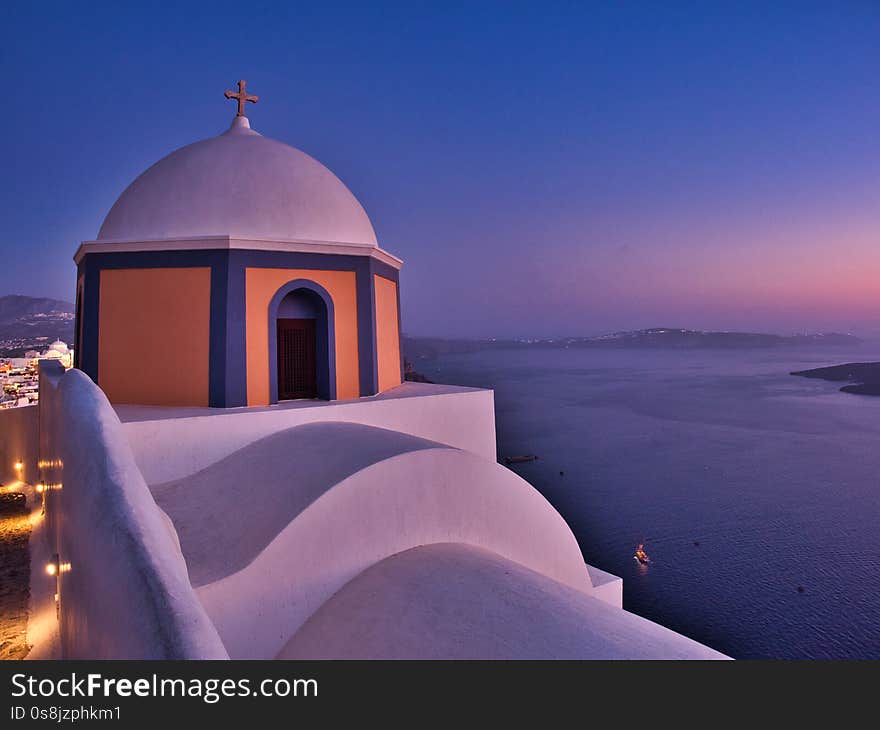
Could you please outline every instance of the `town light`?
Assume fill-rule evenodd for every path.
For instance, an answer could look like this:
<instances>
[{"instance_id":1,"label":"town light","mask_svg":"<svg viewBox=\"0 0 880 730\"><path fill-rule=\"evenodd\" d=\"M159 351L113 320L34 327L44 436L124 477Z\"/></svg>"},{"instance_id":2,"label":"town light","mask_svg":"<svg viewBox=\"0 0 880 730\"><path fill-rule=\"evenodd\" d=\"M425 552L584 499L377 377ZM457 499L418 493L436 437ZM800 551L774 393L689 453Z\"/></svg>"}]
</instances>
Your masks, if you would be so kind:
<instances>
[{"instance_id":1,"label":"town light","mask_svg":"<svg viewBox=\"0 0 880 730\"><path fill-rule=\"evenodd\" d=\"M23 468L23 464L21 460L15 462L14 467L17 471L21 471Z\"/></svg>"},{"instance_id":2,"label":"town light","mask_svg":"<svg viewBox=\"0 0 880 730\"><path fill-rule=\"evenodd\" d=\"M57 575L58 571L58 565L54 562L49 562L45 568L46 572L49 576L53 576Z\"/></svg>"}]
</instances>

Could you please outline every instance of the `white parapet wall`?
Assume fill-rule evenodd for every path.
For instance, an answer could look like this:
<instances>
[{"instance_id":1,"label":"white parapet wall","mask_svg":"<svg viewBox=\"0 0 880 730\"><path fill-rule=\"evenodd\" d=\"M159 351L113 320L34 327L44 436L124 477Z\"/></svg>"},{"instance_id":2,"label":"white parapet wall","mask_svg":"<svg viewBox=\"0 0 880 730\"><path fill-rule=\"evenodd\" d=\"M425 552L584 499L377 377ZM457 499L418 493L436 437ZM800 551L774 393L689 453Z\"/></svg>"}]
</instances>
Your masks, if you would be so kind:
<instances>
[{"instance_id":1,"label":"white parapet wall","mask_svg":"<svg viewBox=\"0 0 880 730\"><path fill-rule=\"evenodd\" d=\"M229 657L215 628L192 589L173 525L155 503L136 465L120 423L104 394L81 371L41 368L41 395L40 402L42 478L50 488L45 492L47 531L57 582L62 658L74 659L220 659Z\"/></svg>"},{"instance_id":2,"label":"white parapet wall","mask_svg":"<svg viewBox=\"0 0 880 730\"><path fill-rule=\"evenodd\" d=\"M137 463L147 483L153 485L177 479L194 473L259 439L287 428L308 423L340 421L374 426L416 436L467 451L492 461L496 461L496 444L493 390L407 382L379 396L338 402L294 401L267 407L224 409L198 408L171 408L143 406L116 406Z\"/></svg>"}]
</instances>

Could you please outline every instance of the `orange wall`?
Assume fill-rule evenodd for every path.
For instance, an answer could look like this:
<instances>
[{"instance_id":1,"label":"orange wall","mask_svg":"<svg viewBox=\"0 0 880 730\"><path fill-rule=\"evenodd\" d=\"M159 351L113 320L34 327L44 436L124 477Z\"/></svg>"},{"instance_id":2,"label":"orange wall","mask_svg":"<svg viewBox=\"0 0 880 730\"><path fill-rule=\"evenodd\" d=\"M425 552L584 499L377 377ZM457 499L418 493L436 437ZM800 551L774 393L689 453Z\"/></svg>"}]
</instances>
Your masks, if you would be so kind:
<instances>
[{"instance_id":1,"label":"orange wall","mask_svg":"<svg viewBox=\"0 0 880 730\"><path fill-rule=\"evenodd\" d=\"M401 370L397 286L396 282L378 275L374 275L375 289L377 330L378 386L380 392L401 384Z\"/></svg>"},{"instance_id":2,"label":"orange wall","mask_svg":"<svg viewBox=\"0 0 880 730\"><path fill-rule=\"evenodd\" d=\"M290 269L250 268L246 269L246 332L247 354L247 392L249 405L266 405L270 399L270 374L268 329L269 305L276 292L285 284L296 279L309 279L326 289L333 301L335 314L336 386L338 399L356 398L360 396L358 350L356 276L354 271L325 271Z\"/></svg>"},{"instance_id":3,"label":"orange wall","mask_svg":"<svg viewBox=\"0 0 880 730\"><path fill-rule=\"evenodd\" d=\"M112 403L208 406L209 384L210 267L102 270L100 276L98 383Z\"/></svg>"}]
</instances>

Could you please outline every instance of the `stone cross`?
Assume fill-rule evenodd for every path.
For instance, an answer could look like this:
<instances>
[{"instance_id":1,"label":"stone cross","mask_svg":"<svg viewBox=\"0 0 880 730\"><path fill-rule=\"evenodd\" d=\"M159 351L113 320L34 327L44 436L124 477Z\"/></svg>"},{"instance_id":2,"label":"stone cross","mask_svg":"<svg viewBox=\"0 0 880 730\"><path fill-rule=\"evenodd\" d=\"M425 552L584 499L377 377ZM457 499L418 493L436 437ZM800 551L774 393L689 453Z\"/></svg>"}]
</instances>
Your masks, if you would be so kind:
<instances>
[{"instance_id":1,"label":"stone cross","mask_svg":"<svg viewBox=\"0 0 880 730\"><path fill-rule=\"evenodd\" d=\"M239 90L237 93L227 90L226 90L224 94L227 99L236 99L238 103L238 107L237 116L246 116L245 111L245 102L249 102L256 103L259 99L259 97L255 95L248 95L246 92L246 80L239 80L237 85Z\"/></svg>"}]
</instances>

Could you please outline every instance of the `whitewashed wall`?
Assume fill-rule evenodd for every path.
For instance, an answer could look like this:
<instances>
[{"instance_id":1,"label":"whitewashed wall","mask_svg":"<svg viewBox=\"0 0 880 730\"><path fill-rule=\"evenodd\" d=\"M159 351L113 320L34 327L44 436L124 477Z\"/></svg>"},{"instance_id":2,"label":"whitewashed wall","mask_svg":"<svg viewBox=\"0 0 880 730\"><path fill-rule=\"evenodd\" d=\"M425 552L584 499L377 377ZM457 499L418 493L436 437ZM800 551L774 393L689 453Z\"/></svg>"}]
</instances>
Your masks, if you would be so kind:
<instances>
[{"instance_id":1,"label":"whitewashed wall","mask_svg":"<svg viewBox=\"0 0 880 730\"><path fill-rule=\"evenodd\" d=\"M46 507L49 539L62 564L70 563L70 570L59 576L60 628L63 658L73 659L214 659L229 658L222 642L191 587L173 526L155 503L137 467L118 418L103 393L81 372L73 369L62 375L45 368L41 375L42 459L53 465L44 470L47 483L61 483L62 489L48 491Z\"/></svg>"},{"instance_id":2,"label":"whitewashed wall","mask_svg":"<svg viewBox=\"0 0 880 730\"><path fill-rule=\"evenodd\" d=\"M116 406L138 465L148 484L153 485L177 479L196 472L259 439L287 428L308 423L340 421L374 426L412 435L464 450L494 462L496 458L496 441L493 391L428 384L406 383L390 393L379 397L339 403L312 403L298 402L274 406L240 409L173 409L154 407Z\"/></svg>"}]
</instances>

